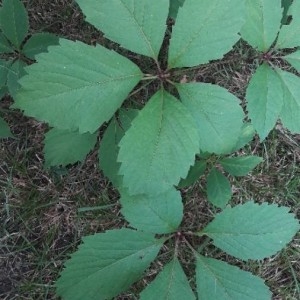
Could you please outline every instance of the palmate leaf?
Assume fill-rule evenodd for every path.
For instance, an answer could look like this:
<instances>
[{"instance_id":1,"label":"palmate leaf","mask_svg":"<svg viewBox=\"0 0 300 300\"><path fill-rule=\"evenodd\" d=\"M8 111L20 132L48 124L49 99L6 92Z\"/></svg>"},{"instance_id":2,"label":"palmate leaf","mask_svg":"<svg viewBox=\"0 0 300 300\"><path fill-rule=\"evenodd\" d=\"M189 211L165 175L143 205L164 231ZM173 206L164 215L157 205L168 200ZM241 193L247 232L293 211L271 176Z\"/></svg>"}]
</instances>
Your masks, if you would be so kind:
<instances>
[{"instance_id":1,"label":"palmate leaf","mask_svg":"<svg viewBox=\"0 0 300 300\"><path fill-rule=\"evenodd\" d=\"M207 178L207 193L208 201L217 207L222 208L224 208L228 203L232 196L231 186L229 180L219 171L215 168L212 168Z\"/></svg>"},{"instance_id":2,"label":"palmate leaf","mask_svg":"<svg viewBox=\"0 0 300 300\"><path fill-rule=\"evenodd\" d=\"M151 300L155 299L164 300L192 300L196 299L194 294L190 286L187 278L177 258L175 258L166 265L165 265L163 269L157 276L147 287L140 295L140 300Z\"/></svg>"},{"instance_id":3,"label":"palmate leaf","mask_svg":"<svg viewBox=\"0 0 300 300\"><path fill-rule=\"evenodd\" d=\"M300 131L300 78L292 73L284 71L280 69L276 69L276 72L282 84L283 92L283 106L279 116L284 126L289 129L293 133L299 133Z\"/></svg>"},{"instance_id":4,"label":"palmate leaf","mask_svg":"<svg viewBox=\"0 0 300 300\"><path fill-rule=\"evenodd\" d=\"M283 104L283 92L280 80L274 70L270 68L267 64L263 64L257 69L255 73L252 77L247 88L246 94L247 104L247 108L249 117L261 140L265 139L278 120Z\"/></svg>"},{"instance_id":5,"label":"palmate leaf","mask_svg":"<svg viewBox=\"0 0 300 300\"><path fill-rule=\"evenodd\" d=\"M221 299L224 300L271 300L271 293L262 279L253 275L249 272L244 271L235 266L232 266L225 262L210 258L205 257L201 255L197 255L196 270L196 279L198 295L200 299L211 300Z\"/></svg>"},{"instance_id":6,"label":"palmate leaf","mask_svg":"<svg viewBox=\"0 0 300 300\"><path fill-rule=\"evenodd\" d=\"M148 56L157 59L164 37L166 29L166 20L168 16L169 4L169 0L100 0L76 0L86 17L87 21L103 32L107 38L118 43L122 46L134 52Z\"/></svg>"},{"instance_id":7,"label":"palmate leaf","mask_svg":"<svg viewBox=\"0 0 300 300\"><path fill-rule=\"evenodd\" d=\"M232 175L235 176L244 176L246 175L260 163L264 160L260 157L256 156L244 156L242 157L235 157L223 158L220 162L220 163L224 169L226 171Z\"/></svg>"},{"instance_id":8,"label":"palmate leaf","mask_svg":"<svg viewBox=\"0 0 300 300\"><path fill-rule=\"evenodd\" d=\"M8 125L5 120L1 117L0 118L0 140L1 138L5 138L12 137L13 136Z\"/></svg>"},{"instance_id":9,"label":"palmate leaf","mask_svg":"<svg viewBox=\"0 0 300 300\"><path fill-rule=\"evenodd\" d=\"M286 245L293 237L299 229L299 222L294 217L294 215L289 213L289 208L285 207L278 207L277 205L264 203L260 205L251 201L244 204L236 206L232 208L228 207L216 216L214 220L206 226L200 234L205 234L213 239L214 245L231 255L244 260L253 259L261 259L275 254L286 246Z\"/></svg>"},{"instance_id":10,"label":"palmate leaf","mask_svg":"<svg viewBox=\"0 0 300 300\"><path fill-rule=\"evenodd\" d=\"M137 194L157 195L165 191L169 190L172 185L178 184L180 178L185 178L190 167L194 163L195 155L199 150L199 139L195 123L192 116L182 104L175 98L165 91L161 89L153 96L132 123L132 125L123 138L120 143L120 149L118 161L122 163L119 174L124 175L123 180L124 186L128 188L130 195Z\"/></svg>"},{"instance_id":11,"label":"palmate leaf","mask_svg":"<svg viewBox=\"0 0 300 300\"><path fill-rule=\"evenodd\" d=\"M275 48L280 49L289 48L293 48L299 46L300 46L300 37L299 33L300 29L300 20L299 16L300 6L300 2L298 1L293 1L288 11L288 14L292 16L291 24L287 25L283 25L280 30L277 41L275 47Z\"/></svg>"},{"instance_id":12,"label":"palmate leaf","mask_svg":"<svg viewBox=\"0 0 300 300\"><path fill-rule=\"evenodd\" d=\"M286 61L290 63L299 73L300 71L300 50L298 50L290 54L283 57Z\"/></svg>"},{"instance_id":13,"label":"palmate leaf","mask_svg":"<svg viewBox=\"0 0 300 300\"><path fill-rule=\"evenodd\" d=\"M279 30L281 25L282 13L283 9L281 7L281 0L246 0L246 21L241 30L241 34L243 39L249 43L252 47L256 48L260 51L264 52L268 50L276 39Z\"/></svg>"},{"instance_id":14,"label":"palmate leaf","mask_svg":"<svg viewBox=\"0 0 300 300\"><path fill-rule=\"evenodd\" d=\"M129 288L133 283L141 277L144 271L156 257L164 241L163 239L158 240L151 234L128 229L119 229L89 236L83 238L83 244L79 247L78 251L73 254L70 260L66 262L66 266L56 284L57 288L57 294L65 300L80 300L84 299L95 300L103 300L110 299Z\"/></svg>"},{"instance_id":15,"label":"palmate leaf","mask_svg":"<svg viewBox=\"0 0 300 300\"><path fill-rule=\"evenodd\" d=\"M55 166L61 165L64 166L75 163L84 159L88 153L92 150L95 145L97 138L97 134L83 133L85 134L79 134L78 131L73 132L66 130L62 130L54 128L45 134L44 146L45 164L46 167Z\"/></svg>"},{"instance_id":16,"label":"palmate leaf","mask_svg":"<svg viewBox=\"0 0 300 300\"><path fill-rule=\"evenodd\" d=\"M22 88L19 93L14 106L24 110L26 114L47 122L52 126L61 129L67 129L73 131L78 129L80 133L89 132L94 133L102 123L109 120L125 99L130 91L142 77L142 73L136 65L124 57L99 45L95 47L76 42L60 39L60 46L49 47L48 53L39 54L36 58L38 62L25 69L28 75L23 77L20 81Z\"/></svg>"},{"instance_id":17,"label":"palmate leaf","mask_svg":"<svg viewBox=\"0 0 300 300\"><path fill-rule=\"evenodd\" d=\"M3 33L16 48L19 49L22 43L28 32L29 27L28 16L25 8L21 0L3 0L2 4L2 8L0 12L0 27Z\"/></svg>"},{"instance_id":18,"label":"palmate leaf","mask_svg":"<svg viewBox=\"0 0 300 300\"><path fill-rule=\"evenodd\" d=\"M140 195L130 196L125 192L121 192L120 202L122 206L122 213L131 226L143 231L160 234L175 232L181 223L183 215L183 206L180 192L173 188L162 194L155 196Z\"/></svg>"},{"instance_id":19,"label":"palmate leaf","mask_svg":"<svg viewBox=\"0 0 300 300\"><path fill-rule=\"evenodd\" d=\"M204 83L189 83L187 84L177 84L176 86L180 95L182 103L184 104L193 116L197 124L198 133L200 140L200 149L204 152L222 154L230 152L236 144L242 128L244 115L242 108L239 104L239 100L225 89L215 85Z\"/></svg>"},{"instance_id":20,"label":"palmate leaf","mask_svg":"<svg viewBox=\"0 0 300 300\"><path fill-rule=\"evenodd\" d=\"M222 58L224 54L231 50L232 46L241 38L238 34L244 22L244 14L245 12L244 1L236 0L190 0L185 2L183 6L179 11L177 16L175 25L172 31L172 37L170 43L168 63L168 68L187 67L194 66L209 62L210 60Z\"/></svg>"}]
</instances>

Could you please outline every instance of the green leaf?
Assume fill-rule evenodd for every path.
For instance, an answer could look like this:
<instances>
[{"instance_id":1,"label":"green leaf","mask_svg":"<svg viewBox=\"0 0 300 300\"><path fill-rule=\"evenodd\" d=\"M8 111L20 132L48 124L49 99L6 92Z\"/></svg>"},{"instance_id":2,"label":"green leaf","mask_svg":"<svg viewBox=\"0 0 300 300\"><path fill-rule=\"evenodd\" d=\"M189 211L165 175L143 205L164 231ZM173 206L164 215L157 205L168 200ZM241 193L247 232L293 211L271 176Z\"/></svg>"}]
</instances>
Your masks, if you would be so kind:
<instances>
[{"instance_id":1,"label":"green leaf","mask_svg":"<svg viewBox=\"0 0 300 300\"><path fill-rule=\"evenodd\" d=\"M111 230L106 232L82 238L84 243L79 247L78 251L73 254L70 260L66 262L66 266L56 284L57 288L57 294L65 300L80 300L84 299L95 300L103 300L110 299L129 288L131 284L138 280L142 276L144 271L155 258L164 242L164 239L156 240L152 234L126 229L121 229L117 230Z\"/></svg>"},{"instance_id":2,"label":"green leaf","mask_svg":"<svg viewBox=\"0 0 300 300\"><path fill-rule=\"evenodd\" d=\"M120 202L122 206L122 213L131 226L146 232L150 232L158 234L162 234L174 232L178 229L183 217L183 206L180 192L173 188L159 195L153 196L142 195L130 196L125 192L121 192L121 197Z\"/></svg>"},{"instance_id":3,"label":"green leaf","mask_svg":"<svg viewBox=\"0 0 300 300\"><path fill-rule=\"evenodd\" d=\"M277 205L264 203L260 205L251 201L244 204L238 205L232 208L228 207L222 212L216 216L214 220L205 227L201 234L206 234L214 240L214 245L231 255L244 260L253 259L262 259L270 256L276 253L285 247L288 242L290 242L299 229L299 223L294 217L294 215L289 213L289 208L285 207L278 207Z\"/></svg>"},{"instance_id":4,"label":"green leaf","mask_svg":"<svg viewBox=\"0 0 300 300\"><path fill-rule=\"evenodd\" d=\"M175 258L170 262L164 266L163 270L157 276L146 288L140 295L140 300L151 300L155 299L164 300L191 300L196 299L194 294L190 286L187 278L177 258Z\"/></svg>"},{"instance_id":5,"label":"green leaf","mask_svg":"<svg viewBox=\"0 0 300 300\"><path fill-rule=\"evenodd\" d=\"M282 24L285 25L288 23L288 12L290 7L293 2L293 0L281 0L281 3L284 10L283 11Z\"/></svg>"},{"instance_id":6,"label":"green leaf","mask_svg":"<svg viewBox=\"0 0 300 300\"><path fill-rule=\"evenodd\" d=\"M80 133L89 132L94 133L104 122L109 120L125 99L130 91L138 82L141 78L142 74L138 67L130 61L122 56L99 45L93 47L82 43L60 39L60 46L49 47L49 52L40 54L36 58L38 63L25 68L29 76L24 76L20 82L22 86L15 103L14 107L22 109L28 115L47 122L54 127L74 131L78 129Z\"/></svg>"},{"instance_id":7,"label":"green leaf","mask_svg":"<svg viewBox=\"0 0 300 300\"><path fill-rule=\"evenodd\" d=\"M3 53L10 53L14 52L14 49L13 49L8 41L2 32L0 32L0 54ZM0 15L1 17L1 12Z\"/></svg>"},{"instance_id":8,"label":"green leaf","mask_svg":"<svg viewBox=\"0 0 300 300\"><path fill-rule=\"evenodd\" d=\"M124 135L126 130L128 130L133 119L137 116L138 112L137 110L132 109L128 111L120 110L119 117L119 121L113 118L106 130L101 141L99 151L99 161L100 167L106 177L108 177L115 187L119 188L122 184L122 176L118 175L118 172L121 164L117 161L117 157L119 152L119 148L118 144Z\"/></svg>"},{"instance_id":9,"label":"green leaf","mask_svg":"<svg viewBox=\"0 0 300 300\"><path fill-rule=\"evenodd\" d=\"M244 1L236 0L212 0L208 1L190 0L185 2L183 6L179 11L177 16L175 25L172 31L172 37L170 43L168 65L169 68L188 67L206 63L212 60L222 58L224 54L230 51L232 47L240 38L238 34L244 22L244 16L245 12Z\"/></svg>"},{"instance_id":10,"label":"green leaf","mask_svg":"<svg viewBox=\"0 0 300 300\"><path fill-rule=\"evenodd\" d=\"M217 207L222 208L224 208L228 203L232 196L231 186L229 180L219 171L215 168L212 168L207 178L207 193L208 201L210 202Z\"/></svg>"},{"instance_id":11,"label":"green leaf","mask_svg":"<svg viewBox=\"0 0 300 300\"><path fill-rule=\"evenodd\" d=\"M21 60L16 60L9 68L9 70L7 76L7 84L8 90L10 94L13 98L15 98L20 88L19 79L25 75L26 73L24 68L26 67L26 63Z\"/></svg>"},{"instance_id":12,"label":"green leaf","mask_svg":"<svg viewBox=\"0 0 300 300\"><path fill-rule=\"evenodd\" d=\"M300 71L300 50L298 50L290 54L283 57L286 61L290 63L299 73Z\"/></svg>"},{"instance_id":13,"label":"green leaf","mask_svg":"<svg viewBox=\"0 0 300 300\"><path fill-rule=\"evenodd\" d=\"M211 300L221 299L224 300L271 300L271 293L262 279L253 275L249 272L244 271L235 266L232 266L225 262L210 258L205 257L201 255L197 255L196 270L196 279L198 296L200 299Z\"/></svg>"},{"instance_id":14,"label":"green leaf","mask_svg":"<svg viewBox=\"0 0 300 300\"><path fill-rule=\"evenodd\" d=\"M281 81L283 90L283 106L279 116L284 126L289 129L293 133L299 133L300 131L300 78L293 74L279 69L275 69Z\"/></svg>"},{"instance_id":15,"label":"green leaf","mask_svg":"<svg viewBox=\"0 0 300 300\"><path fill-rule=\"evenodd\" d=\"M25 8L22 1L16 0L3 0L2 4L2 8L0 12L0 26L3 33L12 44L18 49L19 49L28 32L29 25L28 20L28 16Z\"/></svg>"},{"instance_id":16,"label":"green leaf","mask_svg":"<svg viewBox=\"0 0 300 300\"><path fill-rule=\"evenodd\" d=\"M246 21L242 28L241 33L242 38L246 41L253 47L258 49L260 51L266 52L272 45L276 38L281 25L282 14L283 10L281 7L281 0L246 0Z\"/></svg>"},{"instance_id":17,"label":"green leaf","mask_svg":"<svg viewBox=\"0 0 300 300\"><path fill-rule=\"evenodd\" d=\"M193 116L197 124L199 139L200 137L200 148L203 152L207 152L221 154L227 153L231 151L234 145L236 145L243 123L244 114L237 98L225 89L215 85L204 83L190 83L186 84L177 84L176 86L179 92L182 102L187 108Z\"/></svg>"},{"instance_id":18,"label":"green leaf","mask_svg":"<svg viewBox=\"0 0 300 300\"><path fill-rule=\"evenodd\" d=\"M59 43L59 39L56 35L48 33L38 33L33 35L29 38L25 44L22 49L22 53L26 56L31 59L35 59L36 55L43 52L47 52L48 47L52 45L58 45Z\"/></svg>"},{"instance_id":19,"label":"green leaf","mask_svg":"<svg viewBox=\"0 0 300 300\"><path fill-rule=\"evenodd\" d=\"M1 88L0 89L0 101L8 92L7 87L3 87Z\"/></svg>"},{"instance_id":20,"label":"green leaf","mask_svg":"<svg viewBox=\"0 0 300 300\"><path fill-rule=\"evenodd\" d=\"M46 167L62 165L63 166L76 163L76 162L84 160L87 154L92 150L95 145L97 138L97 134L89 134L91 133L80 134L76 131L74 132L53 128L45 134L44 146L45 164Z\"/></svg>"},{"instance_id":21,"label":"green leaf","mask_svg":"<svg viewBox=\"0 0 300 300\"><path fill-rule=\"evenodd\" d=\"M120 144L120 149L118 161L122 163L119 174L124 175L123 182L124 186L129 189L129 194L141 194L156 195L168 190L174 185L178 184L180 178L185 178L191 165L194 165L195 154L199 152L199 139L195 123L192 117L185 107L175 98L163 90L159 90L149 101L132 123L131 127L126 133Z\"/></svg>"},{"instance_id":22,"label":"green leaf","mask_svg":"<svg viewBox=\"0 0 300 300\"><path fill-rule=\"evenodd\" d=\"M193 185L205 172L207 164L205 160L199 160L195 162L195 163L190 169L186 178L181 180L178 185L178 188L184 188Z\"/></svg>"},{"instance_id":23,"label":"green leaf","mask_svg":"<svg viewBox=\"0 0 300 300\"><path fill-rule=\"evenodd\" d=\"M179 8L184 5L185 0L169 0L170 2L169 13L169 17L174 18L172 19L176 19Z\"/></svg>"},{"instance_id":24,"label":"green leaf","mask_svg":"<svg viewBox=\"0 0 300 300\"><path fill-rule=\"evenodd\" d=\"M122 46L134 52L148 56L157 59L164 37L166 29L166 20L168 16L169 4L169 0L160 0L155 2L147 0L126 0L104 0L100 1L96 0L76 0L83 12L86 16L86 20L97 28L104 32L105 36L109 39L118 43Z\"/></svg>"},{"instance_id":25,"label":"green leaf","mask_svg":"<svg viewBox=\"0 0 300 300\"><path fill-rule=\"evenodd\" d=\"M267 64L263 64L257 69L255 73L252 77L249 84L246 92L247 106L248 113L252 123L254 127L259 135L261 140L265 139L270 131L275 125L281 111L283 104L283 92L280 80L274 70L270 68Z\"/></svg>"},{"instance_id":26,"label":"green leaf","mask_svg":"<svg viewBox=\"0 0 300 300\"><path fill-rule=\"evenodd\" d=\"M7 76L9 69L9 68L12 63L11 61L4 60L0 59L0 88L6 86L7 82Z\"/></svg>"},{"instance_id":27,"label":"green leaf","mask_svg":"<svg viewBox=\"0 0 300 300\"><path fill-rule=\"evenodd\" d=\"M256 156L245 156L243 157L235 157L223 158L220 162L225 171L229 173L234 176L244 176L246 175L260 163L264 160L260 157Z\"/></svg>"},{"instance_id":28,"label":"green leaf","mask_svg":"<svg viewBox=\"0 0 300 300\"><path fill-rule=\"evenodd\" d=\"M0 118L0 140L1 138L5 138L12 137L13 136L8 125L5 120L1 117Z\"/></svg>"},{"instance_id":29,"label":"green leaf","mask_svg":"<svg viewBox=\"0 0 300 300\"><path fill-rule=\"evenodd\" d=\"M253 126L250 122L245 122L242 127L242 129L237 142L230 152L231 153L237 151L242 148L250 142L253 138L255 134L255 130Z\"/></svg>"},{"instance_id":30,"label":"green leaf","mask_svg":"<svg viewBox=\"0 0 300 300\"><path fill-rule=\"evenodd\" d=\"M300 6L300 2L298 1L293 1L293 2L288 11L288 14L292 16L292 20L290 24L288 25L283 25L279 33L277 41L275 46L277 49L292 48L299 46L300 46L300 37L299 33L300 29L300 20L299 16Z\"/></svg>"}]
</instances>

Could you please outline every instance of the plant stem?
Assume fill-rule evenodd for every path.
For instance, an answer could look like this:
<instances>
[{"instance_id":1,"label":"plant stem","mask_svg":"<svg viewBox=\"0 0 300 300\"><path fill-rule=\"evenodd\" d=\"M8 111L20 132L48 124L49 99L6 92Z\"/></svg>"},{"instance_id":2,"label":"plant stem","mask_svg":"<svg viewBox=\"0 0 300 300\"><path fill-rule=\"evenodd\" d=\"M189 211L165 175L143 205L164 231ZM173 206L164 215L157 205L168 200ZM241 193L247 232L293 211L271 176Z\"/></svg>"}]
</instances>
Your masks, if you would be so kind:
<instances>
[{"instance_id":1,"label":"plant stem","mask_svg":"<svg viewBox=\"0 0 300 300\"><path fill-rule=\"evenodd\" d=\"M141 79L141 81L143 81L156 79L159 77L156 75L152 75L154 76L146 76Z\"/></svg>"}]
</instances>

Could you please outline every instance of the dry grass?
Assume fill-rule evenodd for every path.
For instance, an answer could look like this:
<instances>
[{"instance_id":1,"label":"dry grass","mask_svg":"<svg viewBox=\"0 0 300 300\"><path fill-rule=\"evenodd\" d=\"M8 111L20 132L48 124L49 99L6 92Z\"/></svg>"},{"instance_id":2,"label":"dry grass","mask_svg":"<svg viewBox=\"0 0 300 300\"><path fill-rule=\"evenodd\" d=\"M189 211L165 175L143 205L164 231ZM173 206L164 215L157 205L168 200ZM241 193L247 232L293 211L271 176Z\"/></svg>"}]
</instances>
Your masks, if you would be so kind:
<instances>
[{"instance_id":1,"label":"dry grass","mask_svg":"<svg viewBox=\"0 0 300 300\"><path fill-rule=\"evenodd\" d=\"M82 236L127 225L120 212L117 194L99 171L97 157L97 150L90 154L85 161L69 168L54 168L46 171L43 166L43 135L48 126L23 116L18 111L5 114L16 139L3 140L0 144L1 227L0 244L0 298L12 300L17 299L56 299L53 285L64 262L76 248ZM239 154L255 154L263 157L265 161L248 176L239 179L231 178L234 195L231 204L242 203L249 199L272 202L287 206L300 217L299 204L300 188L300 139L299 135L291 135L279 125L262 144L256 139ZM30 15L30 24L33 32L45 30L74 40L78 39L89 44L100 43L122 52L115 44L108 41L90 25L86 24L78 8L69 0L24 0ZM209 244L204 248L205 252L239 266L264 278L274 294L274 299L298 300L300 273L299 251L300 243L298 234L286 250L265 261L243 263L225 255ZM249 63L253 54L251 49L241 43L221 61L188 72L186 77L179 73L177 78L192 81L213 82L225 87L242 99L249 79L255 67ZM185 203L185 215L181 229L201 228L213 218L214 210L205 200L205 180L201 179L197 184L183 191ZM164 248L143 279L129 291L116 299L137 299L136 293L152 280L168 259L174 245L171 240ZM180 247L179 257L184 264L185 271L191 275L195 272L190 254L184 247ZM103 208L79 213L77 208L99 206ZM12 100L8 97L1 102L1 108L8 108ZM148 89L141 89L142 102L149 98ZM190 243L197 245L203 240L191 238ZM128 53L131 59L139 61L139 56ZM142 67L152 69L148 62ZM156 89L155 85L150 92Z\"/></svg>"}]
</instances>

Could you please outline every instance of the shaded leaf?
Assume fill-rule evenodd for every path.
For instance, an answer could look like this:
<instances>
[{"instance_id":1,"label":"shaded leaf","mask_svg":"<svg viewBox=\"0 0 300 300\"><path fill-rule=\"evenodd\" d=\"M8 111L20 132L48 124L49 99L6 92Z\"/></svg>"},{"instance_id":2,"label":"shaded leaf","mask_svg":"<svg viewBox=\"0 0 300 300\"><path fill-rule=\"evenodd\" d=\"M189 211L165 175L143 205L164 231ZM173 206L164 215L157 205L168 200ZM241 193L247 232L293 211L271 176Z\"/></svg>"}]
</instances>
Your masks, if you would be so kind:
<instances>
[{"instance_id":1,"label":"shaded leaf","mask_svg":"<svg viewBox=\"0 0 300 300\"><path fill-rule=\"evenodd\" d=\"M169 0L170 2L169 13L169 17L174 18L172 19L176 19L179 8L184 4L185 0Z\"/></svg>"},{"instance_id":2,"label":"shaded leaf","mask_svg":"<svg viewBox=\"0 0 300 300\"><path fill-rule=\"evenodd\" d=\"M104 33L107 38L118 43L122 46L134 52L148 56L157 59L164 37L166 29L166 20L168 15L169 5L169 0L150 1L146 0L129 0L125 1L121 0L76 0L83 12L86 16L86 20Z\"/></svg>"},{"instance_id":3,"label":"shaded leaf","mask_svg":"<svg viewBox=\"0 0 300 300\"><path fill-rule=\"evenodd\" d=\"M45 134L44 144L45 144L44 148L45 164L46 167L62 165L63 166L76 163L76 162L84 160L87 154L94 148L97 138L97 134L83 133L85 134L79 134L78 131L73 132L66 130L62 130L54 128Z\"/></svg>"},{"instance_id":4,"label":"shaded leaf","mask_svg":"<svg viewBox=\"0 0 300 300\"><path fill-rule=\"evenodd\" d=\"M260 205L251 201L244 204L238 205L232 208L228 207L216 216L214 220L205 227L201 234L205 234L212 238L215 245L231 255L244 260L253 259L262 259L272 255L283 249L292 239L299 229L299 222L294 217L294 215L289 213L289 208L285 207L278 207L277 205L264 203Z\"/></svg>"},{"instance_id":5,"label":"shaded leaf","mask_svg":"<svg viewBox=\"0 0 300 300\"><path fill-rule=\"evenodd\" d=\"M229 180L219 171L215 168L212 168L207 178L207 193L208 201L212 203L214 205L220 208L224 208L228 203L232 196L231 186Z\"/></svg>"},{"instance_id":6,"label":"shaded leaf","mask_svg":"<svg viewBox=\"0 0 300 300\"><path fill-rule=\"evenodd\" d=\"M120 202L122 206L122 213L131 226L143 231L161 234L174 232L178 229L183 217L183 206L180 193L174 187L172 189L156 196L138 195L130 196L125 192L121 192Z\"/></svg>"},{"instance_id":7,"label":"shaded leaf","mask_svg":"<svg viewBox=\"0 0 300 300\"><path fill-rule=\"evenodd\" d=\"M102 233L84 237L83 243L79 248L65 264L66 268L62 271L61 275L56 284L57 290L57 294L66 300L80 300L84 299L95 300L103 300L110 299L127 289L142 276L144 271L156 257L164 241L155 239L152 234L126 229L120 229L118 230L112 230Z\"/></svg>"},{"instance_id":8,"label":"shaded leaf","mask_svg":"<svg viewBox=\"0 0 300 300\"><path fill-rule=\"evenodd\" d=\"M177 258L175 258L166 265L165 265L163 269L157 276L146 288L140 295L140 300L151 300L155 299L166 300L191 300L196 299L194 294L190 286L187 278Z\"/></svg>"},{"instance_id":9,"label":"shaded leaf","mask_svg":"<svg viewBox=\"0 0 300 300\"><path fill-rule=\"evenodd\" d=\"M184 3L183 7L179 10L174 27L172 31L172 37L170 43L168 63L168 68L189 67L206 63L214 59L220 59L225 54L230 51L232 47L240 38L238 34L244 22L244 11L245 13L244 1L236 0L212 0L208 1L190 0Z\"/></svg>"},{"instance_id":10,"label":"shaded leaf","mask_svg":"<svg viewBox=\"0 0 300 300\"><path fill-rule=\"evenodd\" d=\"M174 185L178 184L181 177L185 178L190 167L194 162L195 155L199 150L199 140L194 120L188 111L179 101L164 90L159 90L149 101L132 123L132 125L123 138L120 143L120 149L118 161L122 163L119 174L124 175L123 180L123 185L129 189L129 194L141 194L156 195L168 190Z\"/></svg>"},{"instance_id":11,"label":"shaded leaf","mask_svg":"<svg viewBox=\"0 0 300 300\"><path fill-rule=\"evenodd\" d=\"M102 123L109 120L120 106L131 90L142 77L142 73L136 65L124 57L99 45L94 47L82 43L60 39L60 46L51 46L48 53L39 54L36 58L38 62L26 68L28 75L23 77L20 82L22 86L15 103L14 107L22 109L28 115L47 122L54 127L74 131L78 129L80 133L89 132L94 133Z\"/></svg>"},{"instance_id":12,"label":"shaded leaf","mask_svg":"<svg viewBox=\"0 0 300 300\"><path fill-rule=\"evenodd\" d=\"M242 108L239 104L239 100L225 89L215 85L204 83L190 83L186 84L177 84L176 86L179 92L182 102L187 108L193 116L197 124L198 133L200 140L200 151L221 154L230 152L236 144L242 128L244 115Z\"/></svg>"},{"instance_id":13,"label":"shaded leaf","mask_svg":"<svg viewBox=\"0 0 300 300\"><path fill-rule=\"evenodd\" d=\"M262 279L253 275L249 272L244 271L235 266L232 266L225 262L210 258L205 257L201 255L197 255L196 270L196 279L198 295L200 299L211 300L221 299L224 300L271 300L271 293Z\"/></svg>"},{"instance_id":14,"label":"shaded leaf","mask_svg":"<svg viewBox=\"0 0 300 300\"><path fill-rule=\"evenodd\" d=\"M25 63L21 60L16 60L9 68L9 70L7 76L7 84L8 90L11 96L15 99L16 95L20 88L19 79L25 75L26 73L24 68L26 67L26 63Z\"/></svg>"},{"instance_id":15,"label":"shaded leaf","mask_svg":"<svg viewBox=\"0 0 300 300\"><path fill-rule=\"evenodd\" d=\"M288 12L291 5L293 1L294 0L281 0L281 3L284 10L283 11L283 15L281 23L284 25L286 25L288 22Z\"/></svg>"},{"instance_id":16,"label":"shaded leaf","mask_svg":"<svg viewBox=\"0 0 300 300\"><path fill-rule=\"evenodd\" d=\"M14 49L13 49L8 41L2 32L0 32L0 53L10 53L14 52ZM1 13L0 11L0 15L1 17ZM1 21L0 23L1 25Z\"/></svg>"},{"instance_id":17,"label":"shaded leaf","mask_svg":"<svg viewBox=\"0 0 300 300\"><path fill-rule=\"evenodd\" d=\"M207 165L205 160L199 160L195 162L195 163L190 169L186 178L181 180L178 185L178 188L182 188L187 187L192 185L205 173L206 167Z\"/></svg>"},{"instance_id":18,"label":"shaded leaf","mask_svg":"<svg viewBox=\"0 0 300 300\"><path fill-rule=\"evenodd\" d=\"M0 118L0 140L1 138L5 138L12 137L13 136L8 125L5 120L1 117Z\"/></svg>"},{"instance_id":19,"label":"shaded leaf","mask_svg":"<svg viewBox=\"0 0 300 300\"><path fill-rule=\"evenodd\" d=\"M12 61L9 61L0 59L0 88L6 86L7 82L7 76L10 66L12 63Z\"/></svg>"}]
</instances>

